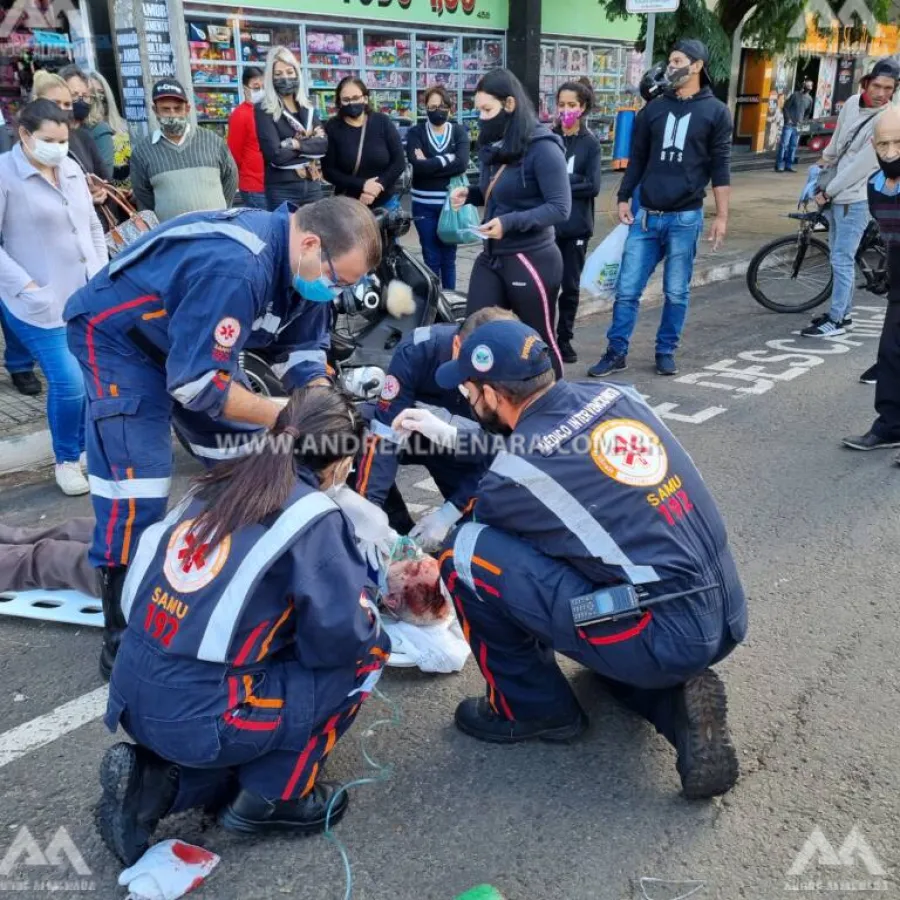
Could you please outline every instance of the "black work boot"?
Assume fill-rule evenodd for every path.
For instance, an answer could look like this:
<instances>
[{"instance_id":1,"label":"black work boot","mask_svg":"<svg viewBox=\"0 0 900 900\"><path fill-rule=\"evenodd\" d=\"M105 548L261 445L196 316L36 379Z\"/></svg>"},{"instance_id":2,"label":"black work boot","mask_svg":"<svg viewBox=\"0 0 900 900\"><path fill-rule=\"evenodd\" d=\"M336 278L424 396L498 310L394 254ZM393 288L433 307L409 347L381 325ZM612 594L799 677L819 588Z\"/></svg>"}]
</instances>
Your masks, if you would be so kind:
<instances>
[{"instance_id":1,"label":"black work boot","mask_svg":"<svg viewBox=\"0 0 900 900\"><path fill-rule=\"evenodd\" d=\"M98 571L104 623L103 634L103 643L100 656L99 667L100 673L105 682L109 680L121 637L126 625L121 606L121 593L127 569L123 567L102 567Z\"/></svg>"},{"instance_id":2,"label":"black work boot","mask_svg":"<svg viewBox=\"0 0 900 900\"><path fill-rule=\"evenodd\" d=\"M141 746L122 742L108 749L101 763L100 780L103 793L95 809L95 821L103 842L126 866L132 866L146 851L150 840L159 822L170 811L178 790L178 767L164 760L148 749Z\"/></svg>"},{"instance_id":3,"label":"black work boot","mask_svg":"<svg viewBox=\"0 0 900 900\"><path fill-rule=\"evenodd\" d=\"M739 777L739 765L735 749L732 744L727 723L727 701L724 685L714 671L706 670L686 683L681 690L675 730L678 772L681 778L684 796L688 799L704 799L725 793L733 787Z\"/></svg>"},{"instance_id":4,"label":"black work boot","mask_svg":"<svg viewBox=\"0 0 900 900\"><path fill-rule=\"evenodd\" d=\"M9 375L14 386L19 393L26 396L35 396L40 395L42 391L42 387L41 383L32 370L27 372L12 373Z\"/></svg>"},{"instance_id":5,"label":"black work boot","mask_svg":"<svg viewBox=\"0 0 900 900\"><path fill-rule=\"evenodd\" d=\"M342 819L349 805L348 793L337 784L319 781L305 797L291 800L270 800L249 791L242 789L234 800L225 808L220 817L220 824L228 831L247 835L271 832L290 832L303 836L320 833L325 830L327 816L329 829ZM338 799L333 799L339 790Z\"/></svg>"},{"instance_id":6,"label":"black work boot","mask_svg":"<svg viewBox=\"0 0 900 900\"><path fill-rule=\"evenodd\" d=\"M507 744L539 739L544 741L566 743L580 736L589 723L586 714L580 709L575 713L560 717L513 721L495 713L486 697L473 697L462 701L457 708L455 718L456 726L466 734L482 741Z\"/></svg>"}]
</instances>

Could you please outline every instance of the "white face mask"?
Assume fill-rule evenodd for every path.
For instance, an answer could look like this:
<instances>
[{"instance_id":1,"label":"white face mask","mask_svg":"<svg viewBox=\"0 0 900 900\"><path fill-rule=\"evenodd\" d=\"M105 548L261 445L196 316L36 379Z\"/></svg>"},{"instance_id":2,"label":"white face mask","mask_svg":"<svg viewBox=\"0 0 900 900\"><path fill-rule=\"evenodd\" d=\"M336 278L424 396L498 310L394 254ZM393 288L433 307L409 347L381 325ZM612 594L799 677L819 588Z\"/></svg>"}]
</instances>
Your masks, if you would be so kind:
<instances>
[{"instance_id":1,"label":"white face mask","mask_svg":"<svg viewBox=\"0 0 900 900\"><path fill-rule=\"evenodd\" d=\"M346 480L349 476L352 465L352 461L348 460L343 472L340 472L336 469L334 473L332 484L328 487L323 489L323 493L327 496L333 499L344 490L347 489Z\"/></svg>"},{"instance_id":2,"label":"white face mask","mask_svg":"<svg viewBox=\"0 0 900 900\"><path fill-rule=\"evenodd\" d=\"M43 165L54 167L58 166L67 157L69 150L69 146L68 142L60 143L53 143L35 138L33 147L28 149L35 160Z\"/></svg>"},{"instance_id":3,"label":"white face mask","mask_svg":"<svg viewBox=\"0 0 900 900\"><path fill-rule=\"evenodd\" d=\"M463 383L458 386L459 393L467 400L469 400L470 396L469 390Z\"/></svg>"},{"instance_id":4,"label":"white face mask","mask_svg":"<svg viewBox=\"0 0 900 900\"><path fill-rule=\"evenodd\" d=\"M262 88L257 90L252 90L250 93L250 102L254 104L260 103L264 100L265 96L265 92Z\"/></svg>"}]
</instances>

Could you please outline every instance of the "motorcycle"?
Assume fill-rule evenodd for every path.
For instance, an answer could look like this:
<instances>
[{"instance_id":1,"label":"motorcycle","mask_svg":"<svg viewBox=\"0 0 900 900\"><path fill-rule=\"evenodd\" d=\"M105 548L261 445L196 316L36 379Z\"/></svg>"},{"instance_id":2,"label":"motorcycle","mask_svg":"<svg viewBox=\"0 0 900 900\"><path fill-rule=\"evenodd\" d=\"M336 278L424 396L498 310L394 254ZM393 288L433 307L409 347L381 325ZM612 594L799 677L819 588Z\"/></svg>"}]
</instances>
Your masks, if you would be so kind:
<instances>
[{"instance_id":1,"label":"motorcycle","mask_svg":"<svg viewBox=\"0 0 900 900\"><path fill-rule=\"evenodd\" d=\"M418 261L398 240L410 231L412 217L407 211L397 210L375 210L382 237L384 250L381 262L362 282L341 292L332 305L332 330L329 360L339 383L357 401L373 400L380 395L393 352L399 342L414 329L437 323L459 323L466 315L466 296L454 291L442 291L437 276L423 263ZM241 366L253 391L266 396L284 396L286 392L271 367L271 361L265 350L252 350L241 353Z\"/></svg>"}]
</instances>

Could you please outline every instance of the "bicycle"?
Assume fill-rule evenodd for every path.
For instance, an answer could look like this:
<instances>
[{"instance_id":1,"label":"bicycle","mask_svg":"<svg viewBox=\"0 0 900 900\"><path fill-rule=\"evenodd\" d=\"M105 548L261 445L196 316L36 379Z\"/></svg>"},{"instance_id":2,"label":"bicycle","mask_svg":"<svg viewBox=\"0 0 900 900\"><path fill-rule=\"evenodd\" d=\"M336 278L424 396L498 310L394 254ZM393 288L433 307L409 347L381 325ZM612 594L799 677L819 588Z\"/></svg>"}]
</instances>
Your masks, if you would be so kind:
<instances>
[{"instance_id":1,"label":"bicycle","mask_svg":"<svg viewBox=\"0 0 900 900\"><path fill-rule=\"evenodd\" d=\"M798 313L810 310L827 300L832 293L833 277L828 243L815 235L829 230L828 219L819 211L788 212L788 217L800 222L797 234L780 237L766 244L754 255L747 272L747 285L754 299L766 308L779 313ZM855 257L856 266L864 281L856 286L880 296L888 291L886 252L877 224L873 219L866 228Z\"/></svg>"}]
</instances>

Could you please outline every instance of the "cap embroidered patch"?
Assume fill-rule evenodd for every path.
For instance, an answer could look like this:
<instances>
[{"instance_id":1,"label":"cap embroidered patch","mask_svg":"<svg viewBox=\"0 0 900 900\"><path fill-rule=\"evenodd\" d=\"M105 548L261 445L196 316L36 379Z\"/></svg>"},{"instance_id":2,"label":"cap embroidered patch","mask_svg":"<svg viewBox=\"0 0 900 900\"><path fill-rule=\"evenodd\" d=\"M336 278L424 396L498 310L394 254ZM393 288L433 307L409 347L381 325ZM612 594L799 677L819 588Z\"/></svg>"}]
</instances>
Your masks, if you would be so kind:
<instances>
[{"instance_id":1,"label":"cap embroidered patch","mask_svg":"<svg viewBox=\"0 0 900 900\"><path fill-rule=\"evenodd\" d=\"M472 351L471 362L474 369L479 372L484 373L490 371L494 364L494 358L493 353L487 345L480 344Z\"/></svg>"},{"instance_id":2,"label":"cap embroidered patch","mask_svg":"<svg viewBox=\"0 0 900 900\"><path fill-rule=\"evenodd\" d=\"M399 394L401 389L401 385L396 377L392 375L388 375L385 380L381 395L382 399L390 401L396 398Z\"/></svg>"},{"instance_id":3,"label":"cap embroidered patch","mask_svg":"<svg viewBox=\"0 0 900 900\"><path fill-rule=\"evenodd\" d=\"M241 326L238 320L232 317L224 317L217 325L215 331L215 338L218 344L228 348L233 347L236 343L239 337L241 330Z\"/></svg>"}]
</instances>

